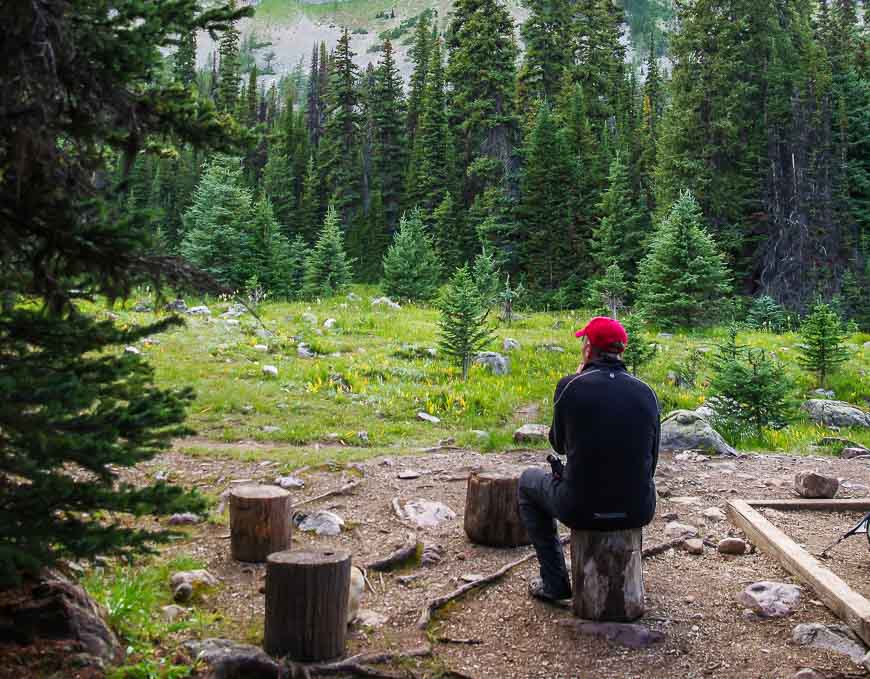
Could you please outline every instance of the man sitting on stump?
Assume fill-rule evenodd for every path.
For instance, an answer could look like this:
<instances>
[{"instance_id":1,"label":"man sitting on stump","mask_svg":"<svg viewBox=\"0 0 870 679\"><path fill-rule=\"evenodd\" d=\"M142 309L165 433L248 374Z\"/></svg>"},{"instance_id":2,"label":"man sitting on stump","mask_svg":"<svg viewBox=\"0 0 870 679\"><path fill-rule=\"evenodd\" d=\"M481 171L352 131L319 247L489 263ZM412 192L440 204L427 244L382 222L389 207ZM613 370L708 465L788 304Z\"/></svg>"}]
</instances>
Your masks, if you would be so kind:
<instances>
[{"instance_id":1,"label":"man sitting on stump","mask_svg":"<svg viewBox=\"0 0 870 679\"><path fill-rule=\"evenodd\" d=\"M547 601L571 598L571 584L557 530L555 519L574 529L610 531L638 528L651 523L656 507L656 493L653 479L658 458L660 431L658 398L651 387L628 372L622 358L629 339L623 326L617 320L597 316L575 335L583 338L582 361L577 373L560 379L555 391L553 421L549 436L553 451L568 458L564 471L558 458L552 457L553 474L538 468L525 469L520 479L518 495L520 514L537 553L541 578L533 580L528 587L532 596Z\"/></svg>"}]
</instances>

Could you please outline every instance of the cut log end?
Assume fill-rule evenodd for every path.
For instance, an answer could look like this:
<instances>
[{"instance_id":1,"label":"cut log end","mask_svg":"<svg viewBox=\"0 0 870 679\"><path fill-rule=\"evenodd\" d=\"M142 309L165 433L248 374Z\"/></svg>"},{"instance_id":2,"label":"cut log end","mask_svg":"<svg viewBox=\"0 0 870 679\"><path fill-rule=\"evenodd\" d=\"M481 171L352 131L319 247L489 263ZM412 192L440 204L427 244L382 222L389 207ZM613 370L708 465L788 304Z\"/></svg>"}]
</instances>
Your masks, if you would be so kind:
<instances>
[{"instance_id":1,"label":"cut log end","mask_svg":"<svg viewBox=\"0 0 870 679\"><path fill-rule=\"evenodd\" d=\"M287 549L290 544L291 527L290 518L290 495L286 490L273 486L241 486L232 490L229 497L230 517L231 555L235 560L249 562L264 562L269 554Z\"/></svg>"},{"instance_id":2,"label":"cut log end","mask_svg":"<svg viewBox=\"0 0 870 679\"><path fill-rule=\"evenodd\" d=\"M609 532L574 530L571 537L572 573L574 586L573 607L575 615L585 619L599 621L630 622L642 616L644 612L644 589L642 567L642 529Z\"/></svg>"},{"instance_id":3,"label":"cut log end","mask_svg":"<svg viewBox=\"0 0 870 679\"><path fill-rule=\"evenodd\" d=\"M497 547L512 547L530 544L530 539L520 517L518 503L518 489L519 479L522 469L517 469L486 471L471 474L468 479L464 526L466 534L473 543Z\"/></svg>"}]
</instances>

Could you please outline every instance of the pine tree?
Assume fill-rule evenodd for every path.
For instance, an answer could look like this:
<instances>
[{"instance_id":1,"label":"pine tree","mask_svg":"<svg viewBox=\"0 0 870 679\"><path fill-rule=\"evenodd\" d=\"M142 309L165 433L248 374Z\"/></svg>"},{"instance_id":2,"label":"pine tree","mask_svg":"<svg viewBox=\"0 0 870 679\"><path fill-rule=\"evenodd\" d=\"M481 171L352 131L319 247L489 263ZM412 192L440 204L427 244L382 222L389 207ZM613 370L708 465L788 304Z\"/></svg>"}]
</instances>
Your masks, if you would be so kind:
<instances>
[{"instance_id":1,"label":"pine tree","mask_svg":"<svg viewBox=\"0 0 870 679\"><path fill-rule=\"evenodd\" d=\"M306 116L305 121L311 145L315 148L319 143L322 133L321 114L323 107L323 92L321 92L320 83L319 47L316 42L313 47L307 85Z\"/></svg>"},{"instance_id":2,"label":"pine tree","mask_svg":"<svg viewBox=\"0 0 870 679\"><path fill-rule=\"evenodd\" d=\"M222 34L219 44L220 63L218 75L216 104L219 110L231 113L235 111L239 94L240 76L239 47L240 33L232 22ZM231 4L235 6L235 1L231 0Z\"/></svg>"},{"instance_id":3,"label":"pine tree","mask_svg":"<svg viewBox=\"0 0 870 679\"><path fill-rule=\"evenodd\" d=\"M629 286L621 269L618 264L614 263L607 267L603 276L593 281L591 288L595 303L608 311L608 315L614 318L618 318L619 312L624 308L629 290Z\"/></svg>"},{"instance_id":4,"label":"pine tree","mask_svg":"<svg viewBox=\"0 0 870 679\"><path fill-rule=\"evenodd\" d=\"M161 147L167 138L210 147L231 145L227 130L211 105L198 99L192 88L155 77L178 37L196 29L217 30L240 15L219 4L202 14L195 3L168 4L118 0L109 18L106 3L25 3L5 7L0 66L0 214L0 286L5 302L0 309L0 438L0 587L18 584L23 576L36 576L59 560L140 554L171 537L140 516L206 509L201 497L164 482L120 483L118 471L139 466L170 446L173 438L189 432L183 425L192 390L159 388L148 362L122 348L181 323L176 317L130 327L98 319L79 305L80 298L123 300L135 286L168 284L182 290L198 278L186 264L155 256L157 228L147 210L125 210L115 176L123 183L140 148Z\"/></svg>"},{"instance_id":5,"label":"pine tree","mask_svg":"<svg viewBox=\"0 0 870 679\"><path fill-rule=\"evenodd\" d=\"M374 136L373 163L388 228L392 230L397 223L402 202L404 171L406 165L405 120L404 102L402 90L402 79L395 63L392 45L388 39L383 44L382 56L374 73L374 80L371 93L373 130Z\"/></svg>"},{"instance_id":6,"label":"pine tree","mask_svg":"<svg viewBox=\"0 0 870 679\"><path fill-rule=\"evenodd\" d=\"M663 86L654 39L651 36L646 66L646 77L643 86L641 108L641 155L639 161L639 180L644 207L651 212L656 211L654 173L657 162L658 129L663 110Z\"/></svg>"},{"instance_id":7,"label":"pine tree","mask_svg":"<svg viewBox=\"0 0 870 679\"><path fill-rule=\"evenodd\" d=\"M467 267L463 266L455 271L438 307L441 313L439 321L440 338L439 343L442 352L461 366L463 379L466 379L473 359L476 353L492 340L492 331L487 322L488 311L481 302L478 289Z\"/></svg>"},{"instance_id":8,"label":"pine tree","mask_svg":"<svg viewBox=\"0 0 870 679\"><path fill-rule=\"evenodd\" d=\"M486 308L492 307L498 300L501 287L500 283L501 273L498 268L495 258L485 245L475 258L471 272L479 293L482 305Z\"/></svg>"},{"instance_id":9,"label":"pine tree","mask_svg":"<svg viewBox=\"0 0 870 679\"><path fill-rule=\"evenodd\" d=\"M649 253L641 263L637 281L637 303L639 310L662 327L681 325L691 326L715 317L716 309L729 289L727 269L723 257L718 251L714 241L703 228L700 207L690 193L684 192L673 206L668 216L658 227L651 242Z\"/></svg>"},{"instance_id":10,"label":"pine tree","mask_svg":"<svg viewBox=\"0 0 870 679\"><path fill-rule=\"evenodd\" d=\"M303 237L307 243L311 244L315 242L323 214L320 201L321 190L320 183L320 175L315 164L313 155L308 160L298 212L298 231Z\"/></svg>"},{"instance_id":11,"label":"pine tree","mask_svg":"<svg viewBox=\"0 0 870 679\"><path fill-rule=\"evenodd\" d=\"M306 297L329 297L339 292L351 283L353 275L351 263L345 252L338 214L334 207L330 204L323 223L323 227L306 261L304 281L304 293Z\"/></svg>"},{"instance_id":12,"label":"pine tree","mask_svg":"<svg viewBox=\"0 0 870 679\"><path fill-rule=\"evenodd\" d=\"M802 341L798 361L804 369L815 374L817 378L817 384L821 389L826 386L828 377L837 370L838 366L848 360L849 353L844 344L846 337L840 318L829 305L818 301L809 316L804 319L800 329Z\"/></svg>"},{"instance_id":13,"label":"pine tree","mask_svg":"<svg viewBox=\"0 0 870 679\"><path fill-rule=\"evenodd\" d=\"M417 125L427 81L428 70L431 62L430 53L433 41L431 25L428 12L422 12L416 26L414 37L408 56L412 64L406 121L409 146L414 147Z\"/></svg>"},{"instance_id":14,"label":"pine tree","mask_svg":"<svg viewBox=\"0 0 870 679\"><path fill-rule=\"evenodd\" d=\"M622 319L622 324L629 339L622 359L634 375L637 375L639 370L654 359L657 351L657 346L655 342L651 341L644 331L643 318L638 314L634 313Z\"/></svg>"},{"instance_id":15,"label":"pine tree","mask_svg":"<svg viewBox=\"0 0 870 679\"><path fill-rule=\"evenodd\" d=\"M521 267L526 274L529 287L533 292L551 291L560 287L571 274L583 268L579 266L575 255L580 244L575 239L573 224L573 193L576 169L564 140L548 107L545 103L540 109L533 128L528 136L524 153L526 161L521 181L521 196L516 212L524 237L521 247Z\"/></svg>"},{"instance_id":16,"label":"pine tree","mask_svg":"<svg viewBox=\"0 0 870 679\"><path fill-rule=\"evenodd\" d=\"M281 230L269 199L264 193L253 205L250 226L252 230L249 271L251 276L255 276L273 299L290 299L298 294L298 288L294 288L293 267L294 265L290 242Z\"/></svg>"},{"instance_id":17,"label":"pine tree","mask_svg":"<svg viewBox=\"0 0 870 679\"><path fill-rule=\"evenodd\" d=\"M258 123L258 95L257 86L258 70L255 62L252 67L249 73L249 78L246 93L245 112L244 123L249 127L255 127Z\"/></svg>"},{"instance_id":18,"label":"pine tree","mask_svg":"<svg viewBox=\"0 0 870 679\"><path fill-rule=\"evenodd\" d=\"M749 308L746 321L749 326L756 329L777 333L782 332L785 326L786 316L784 309L770 296L763 295L753 300Z\"/></svg>"},{"instance_id":19,"label":"pine tree","mask_svg":"<svg viewBox=\"0 0 870 679\"><path fill-rule=\"evenodd\" d=\"M416 301L429 301L436 296L441 272L441 266L436 254L431 238L421 218L420 212L416 210L403 216L393 241L383 258L383 287L386 294L393 298L401 298Z\"/></svg>"},{"instance_id":20,"label":"pine tree","mask_svg":"<svg viewBox=\"0 0 870 679\"><path fill-rule=\"evenodd\" d=\"M360 158L360 104L357 83L359 76L357 67L353 61L354 53L350 47L350 33L345 29L336 47L329 85L328 104L324 134L319 155L325 175L326 189L343 225L349 227L361 205L360 186L361 173Z\"/></svg>"},{"instance_id":21,"label":"pine tree","mask_svg":"<svg viewBox=\"0 0 870 679\"><path fill-rule=\"evenodd\" d=\"M451 194L447 193L442 201L434 210L431 217L432 231L437 252L446 270L455 270L460 264L463 258L463 246L461 241L462 231L461 218L457 213L456 205Z\"/></svg>"},{"instance_id":22,"label":"pine tree","mask_svg":"<svg viewBox=\"0 0 870 679\"><path fill-rule=\"evenodd\" d=\"M530 10L530 15L523 24L520 31L525 47L524 60L517 77L517 85L519 97L524 109L528 111L534 99L554 101L563 86L565 74L570 70L574 62L573 45L574 28L572 14L572 4L567 0L533 0L526 3Z\"/></svg>"},{"instance_id":23,"label":"pine tree","mask_svg":"<svg viewBox=\"0 0 870 679\"><path fill-rule=\"evenodd\" d=\"M636 202L631 187L627 168L618 152L611 164L607 188L598 207L601 215L600 221L594 232L593 251L596 262L602 271L612 264L617 264L631 281L634 277L645 246L644 215Z\"/></svg>"},{"instance_id":24,"label":"pine tree","mask_svg":"<svg viewBox=\"0 0 870 679\"><path fill-rule=\"evenodd\" d=\"M188 87L196 81L196 33L193 29L182 34L174 58L173 74L175 79Z\"/></svg>"}]
</instances>

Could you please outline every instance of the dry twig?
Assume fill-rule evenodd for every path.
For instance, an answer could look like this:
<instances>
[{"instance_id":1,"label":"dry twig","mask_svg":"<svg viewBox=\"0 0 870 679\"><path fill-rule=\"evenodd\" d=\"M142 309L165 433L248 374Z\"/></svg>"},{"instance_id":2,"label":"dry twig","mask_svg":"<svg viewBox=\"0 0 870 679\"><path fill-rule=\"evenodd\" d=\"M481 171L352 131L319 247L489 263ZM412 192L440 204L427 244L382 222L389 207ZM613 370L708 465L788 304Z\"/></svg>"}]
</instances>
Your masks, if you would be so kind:
<instances>
[{"instance_id":1,"label":"dry twig","mask_svg":"<svg viewBox=\"0 0 870 679\"><path fill-rule=\"evenodd\" d=\"M361 484L362 480L354 480L336 489L334 489L308 499L302 500L294 504L294 509L306 504L312 503L325 498L337 495L345 495L350 493L354 489Z\"/></svg>"},{"instance_id":2,"label":"dry twig","mask_svg":"<svg viewBox=\"0 0 870 679\"><path fill-rule=\"evenodd\" d=\"M399 679L407 676L384 671L368 666L395 662L412 658L429 656L432 652L431 646L425 645L407 651L396 653L383 652L358 654L345 659L329 663L313 664L307 665L288 661L287 666L289 670L291 679L309 679L316 676L327 676L349 674L354 676L371 677L382 679Z\"/></svg>"}]
</instances>

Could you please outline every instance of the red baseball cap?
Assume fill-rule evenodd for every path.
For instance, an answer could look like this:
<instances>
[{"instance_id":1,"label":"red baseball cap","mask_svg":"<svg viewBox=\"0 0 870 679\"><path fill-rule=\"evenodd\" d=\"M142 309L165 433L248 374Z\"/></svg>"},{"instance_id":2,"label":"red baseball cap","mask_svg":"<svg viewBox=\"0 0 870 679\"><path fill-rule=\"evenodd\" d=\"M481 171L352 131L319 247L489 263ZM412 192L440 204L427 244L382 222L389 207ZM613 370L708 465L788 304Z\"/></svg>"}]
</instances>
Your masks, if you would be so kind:
<instances>
[{"instance_id":1,"label":"red baseball cap","mask_svg":"<svg viewBox=\"0 0 870 679\"><path fill-rule=\"evenodd\" d=\"M595 347L601 349L607 349L616 344L628 345L628 337L624 328L617 320L607 317L595 317L583 328L575 333L576 337L586 337L590 344Z\"/></svg>"}]
</instances>

